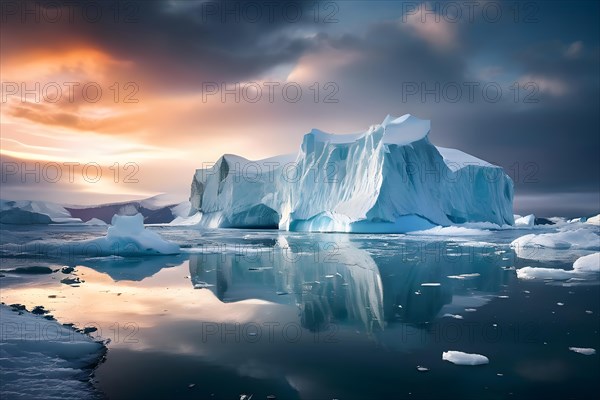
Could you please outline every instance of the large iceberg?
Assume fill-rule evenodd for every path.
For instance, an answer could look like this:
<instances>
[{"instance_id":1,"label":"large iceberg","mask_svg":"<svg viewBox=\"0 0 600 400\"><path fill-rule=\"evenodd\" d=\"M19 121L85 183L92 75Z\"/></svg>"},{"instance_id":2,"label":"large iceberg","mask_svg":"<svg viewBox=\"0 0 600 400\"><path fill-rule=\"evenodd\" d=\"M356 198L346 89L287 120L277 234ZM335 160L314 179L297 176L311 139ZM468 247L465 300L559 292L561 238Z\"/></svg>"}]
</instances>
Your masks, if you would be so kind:
<instances>
[{"instance_id":1,"label":"large iceberg","mask_svg":"<svg viewBox=\"0 0 600 400\"><path fill-rule=\"evenodd\" d=\"M501 168L457 150L433 146L429 140L430 122L407 114L399 118L386 117L383 123L373 126L363 133L347 135L333 135L315 129L305 135L299 153L295 158L284 156L255 161L232 155L224 155L212 167L197 170L192 181L190 214L203 213L199 224L208 227L253 228L276 228L293 231L397 233L428 229L437 225L446 226L467 222L489 222L499 225L514 224L512 208L513 183Z\"/></svg>"}]
</instances>

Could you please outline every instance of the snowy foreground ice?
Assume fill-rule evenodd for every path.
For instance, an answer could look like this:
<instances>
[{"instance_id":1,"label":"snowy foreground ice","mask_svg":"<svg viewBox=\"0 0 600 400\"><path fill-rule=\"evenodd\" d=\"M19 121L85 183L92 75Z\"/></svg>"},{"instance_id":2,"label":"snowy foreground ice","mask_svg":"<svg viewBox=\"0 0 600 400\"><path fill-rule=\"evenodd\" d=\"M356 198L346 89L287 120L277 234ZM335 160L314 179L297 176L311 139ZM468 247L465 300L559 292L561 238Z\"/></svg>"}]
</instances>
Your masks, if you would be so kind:
<instances>
[{"instance_id":1,"label":"snowy foreground ice","mask_svg":"<svg viewBox=\"0 0 600 400\"><path fill-rule=\"evenodd\" d=\"M22 311L18 312L5 305L0 305L0 390L3 399L81 399L100 398L90 382L91 372L104 356L106 349L103 344L84 334L51 320Z\"/></svg>"},{"instance_id":2,"label":"snowy foreground ice","mask_svg":"<svg viewBox=\"0 0 600 400\"><path fill-rule=\"evenodd\" d=\"M363 133L347 135L333 135L315 129L305 135L298 156L282 156L254 162L235 155L223 155L212 168L197 170L193 179L190 199L192 212L201 214L200 225L207 227L260 228L270 227L293 231L384 233L398 233L428 229L438 225L445 226L467 222L488 222L500 226L514 223L512 211L513 183L501 168L457 150L433 146L429 140L430 122L407 115L395 119L389 116Z\"/></svg>"}]
</instances>

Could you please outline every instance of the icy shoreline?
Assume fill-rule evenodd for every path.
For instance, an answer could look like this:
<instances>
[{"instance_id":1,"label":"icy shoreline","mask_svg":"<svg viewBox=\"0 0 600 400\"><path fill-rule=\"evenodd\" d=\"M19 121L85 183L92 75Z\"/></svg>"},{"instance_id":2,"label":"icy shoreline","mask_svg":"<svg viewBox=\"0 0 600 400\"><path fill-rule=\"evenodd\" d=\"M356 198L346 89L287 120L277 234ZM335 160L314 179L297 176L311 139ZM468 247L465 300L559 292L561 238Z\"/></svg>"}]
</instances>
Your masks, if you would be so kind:
<instances>
[{"instance_id":1,"label":"icy shoreline","mask_svg":"<svg viewBox=\"0 0 600 400\"><path fill-rule=\"evenodd\" d=\"M62 399L66 398L81 399L99 399L104 397L95 388L91 381L95 369L103 359L107 350L104 344L83 333L77 331L56 321L28 312L21 305L10 306L0 304L0 390L3 399Z\"/></svg>"}]
</instances>

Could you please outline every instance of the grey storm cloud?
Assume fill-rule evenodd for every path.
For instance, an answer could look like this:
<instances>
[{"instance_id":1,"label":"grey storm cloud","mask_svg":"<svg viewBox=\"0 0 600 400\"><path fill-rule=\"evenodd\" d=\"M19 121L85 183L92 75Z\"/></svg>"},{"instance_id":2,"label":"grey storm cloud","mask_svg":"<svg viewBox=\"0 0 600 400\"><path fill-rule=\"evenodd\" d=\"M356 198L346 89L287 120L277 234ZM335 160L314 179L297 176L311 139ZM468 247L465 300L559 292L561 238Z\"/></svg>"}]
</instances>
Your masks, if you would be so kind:
<instances>
[{"instance_id":1,"label":"grey storm cloud","mask_svg":"<svg viewBox=\"0 0 600 400\"><path fill-rule=\"evenodd\" d=\"M254 77L278 65L294 62L314 45L312 41L296 35L299 30L315 25L313 9L317 3L312 0L296 0L284 3L265 1L159 1L90 2L97 5L103 17L91 24L90 19L99 11L89 12L89 1L50 2L64 6L55 22L42 15L40 23L35 21L36 15L20 14L25 9L35 10L49 5L35 1L15 2L18 6L3 16L2 36L12 38L2 42L5 52L43 44L46 49L70 42L92 44L120 59L132 61L160 85L178 90L199 88L203 80L226 81L237 81ZM115 7L120 6L120 14L115 14ZM92 17L85 17L87 11Z\"/></svg>"},{"instance_id":2,"label":"grey storm cloud","mask_svg":"<svg viewBox=\"0 0 600 400\"><path fill-rule=\"evenodd\" d=\"M144 1L137 11L135 23L116 23L106 19L97 24L44 24L35 30L10 18L2 27L3 52L38 44L43 36L43 46L60 46L63 40L90 42L118 58L133 61L142 73L163 90L199 92L203 81L241 81L255 79L277 67L296 64L309 55L322 62L317 67L320 82L333 81L339 85L340 107L327 109L330 118L356 121L357 129L379 121L387 114L411 113L432 120L432 141L436 144L460 149L503 166L515 180L517 192L527 196L565 192L598 193L600 179L599 150L600 68L597 23L600 13L598 4L586 2L536 2L537 12L534 24L516 20L507 12L514 2L499 2L506 14L502 21L493 24L479 17L473 22L460 22L446 27L453 36L444 38L445 46L436 46L410 27L402 17L402 2L374 2L372 13L386 9L385 19L361 19L351 2L337 2L351 22L346 25L341 15L339 23L327 25L313 20L314 1L292 1L303 14L292 22L278 9L271 18L266 15L254 22L243 18L238 21L207 9L207 4L222 8L224 2ZM407 83L433 88L437 84L463 85L474 82L478 84L475 100L468 99L465 93L454 103L417 94L406 97ZM535 103L513 101L510 85L518 81L520 85L530 81L536 83ZM482 98L481 87L492 79L503 88L503 98L495 103ZM273 115L289 118L293 112L308 114L309 110L273 104L268 111ZM587 210L600 208L596 196L587 194L581 204L572 206ZM353 54L350 62L336 63L337 54ZM260 2L232 2L240 7L252 3L262 5L263 14L268 8ZM316 123L326 117L315 114L310 116ZM484 70L494 72L486 81ZM361 7L360 12L368 13L368 7ZM9 44L5 34L12 34Z\"/></svg>"}]
</instances>

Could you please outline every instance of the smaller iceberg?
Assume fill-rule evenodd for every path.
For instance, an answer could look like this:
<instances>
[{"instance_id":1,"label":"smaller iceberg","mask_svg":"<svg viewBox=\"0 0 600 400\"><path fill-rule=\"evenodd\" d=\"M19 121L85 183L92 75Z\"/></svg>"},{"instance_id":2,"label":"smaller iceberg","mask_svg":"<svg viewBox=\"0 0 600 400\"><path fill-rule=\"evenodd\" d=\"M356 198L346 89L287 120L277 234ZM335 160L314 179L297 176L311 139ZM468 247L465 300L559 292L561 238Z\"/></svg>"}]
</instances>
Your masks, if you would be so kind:
<instances>
[{"instance_id":1,"label":"smaller iceberg","mask_svg":"<svg viewBox=\"0 0 600 400\"><path fill-rule=\"evenodd\" d=\"M142 214L139 213L132 216L121 216L117 215L113 216L112 221L107 233L106 237L92 240L91 243L97 244L103 253L108 253L111 255L130 256L145 255L172 255L181 253L178 244L164 240L158 233L149 230L144 227Z\"/></svg>"},{"instance_id":2,"label":"smaller iceberg","mask_svg":"<svg viewBox=\"0 0 600 400\"><path fill-rule=\"evenodd\" d=\"M535 224L535 214L531 214L526 216L520 217L522 216L516 216L515 221L515 226L517 227L530 228L534 226Z\"/></svg>"},{"instance_id":3,"label":"smaller iceberg","mask_svg":"<svg viewBox=\"0 0 600 400\"><path fill-rule=\"evenodd\" d=\"M64 243L57 241L46 241L42 243L48 247L46 251L63 255L72 256L98 257L111 256L131 257L161 255L173 255L180 254L180 249L177 244L163 239L159 234L145 228L143 222L143 215L139 213L131 216L113 215L112 224L108 228L106 236L95 239Z\"/></svg>"},{"instance_id":4,"label":"smaller iceberg","mask_svg":"<svg viewBox=\"0 0 600 400\"><path fill-rule=\"evenodd\" d=\"M534 267L525 267L517 270L517 277L520 279L526 279L530 280L534 279L543 280L568 280L574 278L581 280L585 280L585 278L591 277L600 272L600 253L594 253L578 258L573 264L573 270L567 270L554 268Z\"/></svg>"}]
</instances>

